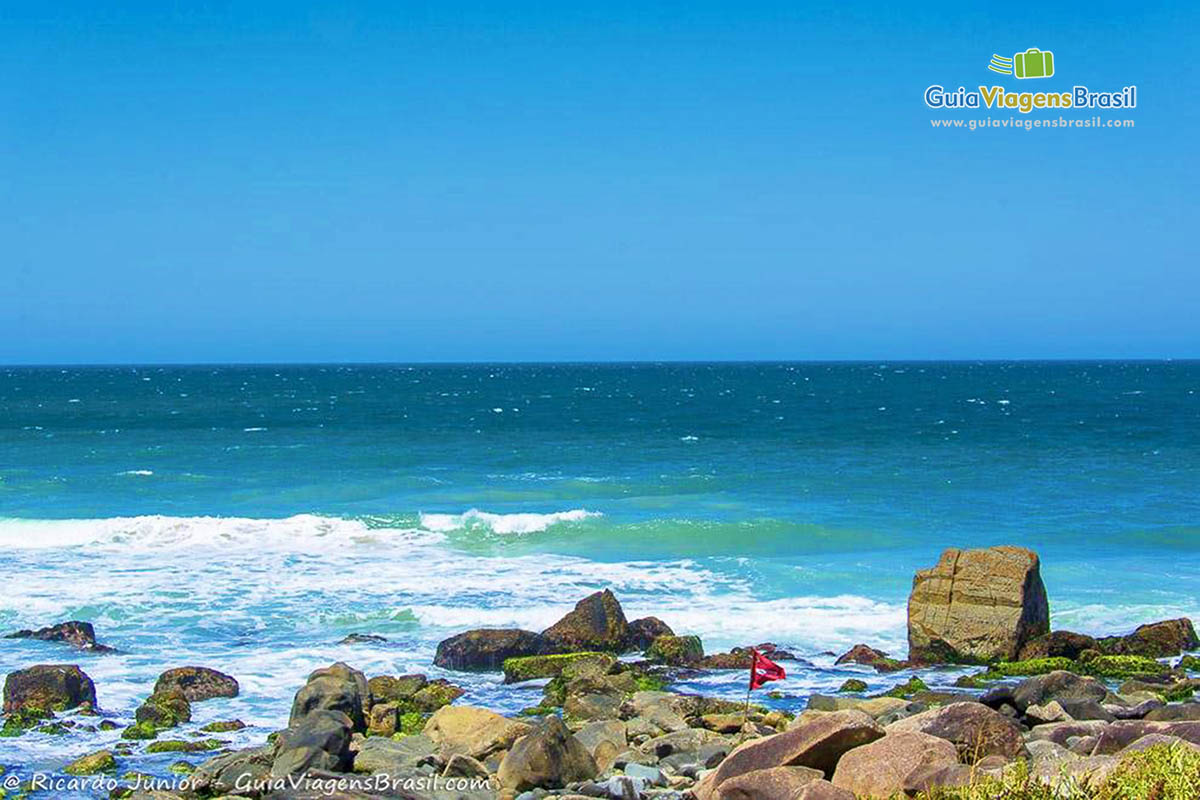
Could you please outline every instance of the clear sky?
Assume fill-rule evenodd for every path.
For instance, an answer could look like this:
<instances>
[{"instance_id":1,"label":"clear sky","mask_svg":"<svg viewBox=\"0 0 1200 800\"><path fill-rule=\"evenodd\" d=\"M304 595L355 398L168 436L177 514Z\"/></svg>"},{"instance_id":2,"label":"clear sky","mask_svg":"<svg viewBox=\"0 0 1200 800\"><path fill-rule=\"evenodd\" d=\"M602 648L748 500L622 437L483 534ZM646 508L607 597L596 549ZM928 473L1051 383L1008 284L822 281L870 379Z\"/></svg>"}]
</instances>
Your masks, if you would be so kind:
<instances>
[{"instance_id":1,"label":"clear sky","mask_svg":"<svg viewBox=\"0 0 1200 800\"><path fill-rule=\"evenodd\" d=\"M0 363L861 358L1200 357L1197 5L1190 3L675 3L195 3L13 2L0 12ZM929 84L1018 90L1138 87L1138 108L1105 116L1136 120L1132 130L933 130L931 118L1020 117L1013 112L933 112L921 98ZM988 59L1030 47L1054 51L1057 76L1025 82L987 72Z\"/></svg>"}]
</instances>

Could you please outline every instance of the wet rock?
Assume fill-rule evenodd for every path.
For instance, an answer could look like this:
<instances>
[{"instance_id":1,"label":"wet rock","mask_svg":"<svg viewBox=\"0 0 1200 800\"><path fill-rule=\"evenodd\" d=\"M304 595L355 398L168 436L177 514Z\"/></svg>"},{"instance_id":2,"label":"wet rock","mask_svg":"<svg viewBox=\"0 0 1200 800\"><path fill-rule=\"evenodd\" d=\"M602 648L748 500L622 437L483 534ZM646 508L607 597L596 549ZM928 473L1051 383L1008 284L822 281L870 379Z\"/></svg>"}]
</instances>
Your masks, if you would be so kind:
<instances>
[{"instance_id":1,"label":"wet rock","mask_svg":"<svg viewBox=\"0 0 1200 800\"><path fill-rule=\"evenodd\" d=\"M628 645L631 649L646 650L654 640L660 636L667 635L674 635L674 631L663 621L655 617L645 617L628 622Z\"/></svg>"},{"instance_id":2,"label":"wet rock","mask_svg":"<svg viewBox=\"0 0 1200 800\"><path fill-rule=\"evenodd\" d=\"M836 659L835 665L850 664L857 664L874 667L878 672L893 672L905 668L907 664L892 658L886 653L864 644L857 644Z\"/></svg>"},{"instance_id":3,"label":"wet rock","mask_svg":"<svg viewBox=\"0 0 1200 800\"><path fill-rule=\"evenodd\" d=\"M1049 632L1048 603L1037 554L1023 548L1002 546L975 550L946 549L935 567L916 573L908 606L909 660L914 663L981 662L996 659L1013 660L1027 641Z\"/></svg>"},{"instance_id":4,"label":"wet rock","mask_svg":"<svg viewBox=\"0 0 1200 800\"><path fill-rule=\"evenodd\" d=\"M366 730L366 711L369 705L370 691L365 675L343 663L339 662L327 667L316 670L310 674L306 683L297 693L294 699L289 720L289 727L293 727L306 716L316 711L338 711L344 713L351 721L353 730L361 732Z\"/></svg>"},{"instance_id":5,"label":"wet rock","mask_svg":"<svg viewBox=\"0 0 1200 800\"><path fill-rule=\"evenodd\" d=\"M710 785L718 792L725 781L753 771L783 766L804 766L819 770L826 774L832 774L839 759L848 751L881 738L885 732L867 715L858 711L845 711L824 715L785 732L744 743L725 758L717 768Z\"/></svg>"},{"instance_id":6,"label":"wet rock","mask_svg":"<svg viewBox=\"0 0 1200 800\"><path fill-rule=\"evenodd\" d=\"M814 781L823 779L824 775L821 771L803 766L786 766L754 771L729 779L720 785L720 800L792 800L801 789Z\"/></svg>"},{"instance_id":7,"label":"wet rock","mask_svg":"<svg viewBox=\"0 0 1200 800\"><path fill-rule=\"evenodd\" d=\"M5 638L14 639L29 639L64 643L81 650L99 653L110 653L115 652L114 648L97 643L92 623L81 621L67 621L36 630L25 629L8 634Z\"/></svg>"},{"instance_id":8,"label":"wet rock","mask_svg":"<svg viewBox=\"0 0 1200 800\"><path fill-rule=\"evenodd\" d=\"M606 675L616 664L618 659L610 653L586 651L575 653L533 656L506 659L502 665L506 684L536 679L555 677L568 672L570 677Z\"/></svg>"},{"instance_id":9,"label":"wet rock","mask_svg":"<svg viewBox=\"0 0 1200 800\"><path fill-rule=\"evenodd\" d=\"M961 702L923 712L890 724L886 729L888 733L911 731L924 733L944 739L954 744L963 763L971 764L987 756L998 755L1011 760L1023 754L1025 749L1021 728L1017 723L980 703L972 702Z\"/></svg>"},{"instance_id":10,"label":"wet rock","mask_svg":"<svg viewBox=\"0 0 1200 800\"><path fill-rule=\"evenodd\" d=\"M447 758L456 753L462 753L483 761L495 753L509 749L515 740L532 730L528 724L512 720L485 709L468 706L447 706L434 713L425 726L424 732L438 747L441 754Z\"/></svg>"},{"instance_id":11,"label":"wet rock","mask_svg":"<svg viewBox=\"0 0 1200 800\"><path fill-rule=\"evenodd\" d=\"M890 732L884 737L845 753L838 762L832 778L832 784L863 796L889 798L896 794L904 792L912 774L920 768L952 766L958 763L956 746L943 738L919 732Z\"/></svg>"},{"instance_id":12,"label":"wet rock","mask_svg":"<svg viewBox=\"0 0 1200 800\"><path fill-rule=\"evenodd\" d=\"M191 705L180 688L172 687L152 694L135 710L135 719L137 723L152 727L156 730L172 728L191 720Z\"/></svg>"},{"instance_id":13,"label":"wet rock","mask_svg":"<svg viewBox=\"0 0 1200 800\"><path fill-rule=\"evenodd\" d=\"M155 684L154 693L160 693L175 688L180 690L188 701L192 703L214 698L230 698L237 697L239 692L239 684L233 677L207 667L188 666L168 670L162 673Z\"/></svg>"},{"instance_id":14,"label":"wet rock","mask_svg":"<svg viewBox=\"0 0 1200 800\"><path fill-rule=\"evenodd\" d=\"M113 753L108 750L100 750L77 759L64 767L62 771L70 775L82 776L114 771L117 765Z\"/></svg>"},{"instance_id":15,"label":"wet rock","mask_svg":"<svg viewBox=\"0 0 1200 800\"><path fill-rule=\"evenodd\" d=\"M274 757L271 769L272 776L281 777L301 775L315 769L340 772L349 771L352 761L350 746L353 723L349 716L338 710L316 709L299 718L277 736L274 743Z\"/></svg>"},{"instance_id":16,"label":"wet rock","mask_svg":"<svg viewBox=\"0 0 1200 800\"><path fill-rule=\"evenodd\" d=\"M518 738L501 761L497 775L502 788L518 792L536 788L560 788L569 783L591 779L598 775L598 769L588 750L566 727L560 718L551 715L531 732Z\"/></svg>"},{"instance_id":17,"label":"wet rock","mask_svg":"<svg viewBox=\"0 0 1200 800\"><path fill-rule=\"evenodd\" d=\"M1097 649L1097 642L1093 637L1068 631L1053 631L1044 635L1031 639L1023 645L1018 654L1018 660L1027 660L1041 658L1051 658L1060 657L1075 660L1085 651Z\"/></svg>"},{"instance_id":18,"label":"wet rock","mask_svg":"<svg viewBox=\"0 0 1200 800\"><path fill-rule=\"evenodd\" d=\"M580 600L573 610L549 628L542 632L542 636L556 652L570 652L592 650L620 653L627 649L630 635L627 621L619 602L610 590L606 589Z\"/></svg>"},{"instance_id":19,"label":"wet rock","mask_svg":"<svg viewBox=\"0 0 1200 800\"><path fill-rule=\"evenodd\" d=\"M380 644L389 642L387 638L379 635L369 634L353 633L348 635L337 643L341 645L366 644Z\"/></svg>"},{"instance_id":20,"label":"wet rock","mask_svg":"<svg viewBox=\"0 0 1200 800\"><path fill-rule=\"evenodd\" d=\"M247 727L245 723L238 719L219 721L206 724L200 728L200 732L215 733L224 733L237 731Z\"/></svg>"},{"instance_id":21,"label":"wet rock","mask_svg":"<svg viewBox=\"0 0 1200 800\"><path fill-rule=\"evenodd\" d=\"M1134 655L1152 658L1162 658L1181 655L1183 652L1200 648L1200 643L1191 620L1187 618L1179 618L1142 625L1133 632L1124 636L1106 637L1098 640L1099 649L1105 654L1124 655Z\"/></svg>"},{"instance_id":22,"label":"wet rock","mask_svg":"<svg viewBox=\"0 0 1200 800\"><path fill-rule=\"evenodd\" d=\"M655 639L645 653L647 658L652 661L673 666L684 666L695 665L703 659L704 653L701 639L697 636L692 635L686 636L664 635Z\"/></svg>"},{"instance_id":23,"label":"wet rock","mask_svg":"<svg viewBox=\"0 0 1200 800\"><path fill-rule=\"evenodd\" d=\"M74 708L94 708L97 700L93 681L77 665L55 665L39 665L9 673L6 678L4 688L3 712L7 715L39 713L45 715L49 712L62 711Z\"/></svg>"},{"instance_id":24,"label":"wet rock","mask_svg":"<svg viewBox=\"0 0 1200 800\"><path fill-rule=\"evenodd\" d=\"M552 651L548 642L538 633L515 629L477 629L462 633L440 642L437 647L434 662L437 666L450 670L475 672L500 671L506 659L544 654Z\"/></svg>"}]
</instances>

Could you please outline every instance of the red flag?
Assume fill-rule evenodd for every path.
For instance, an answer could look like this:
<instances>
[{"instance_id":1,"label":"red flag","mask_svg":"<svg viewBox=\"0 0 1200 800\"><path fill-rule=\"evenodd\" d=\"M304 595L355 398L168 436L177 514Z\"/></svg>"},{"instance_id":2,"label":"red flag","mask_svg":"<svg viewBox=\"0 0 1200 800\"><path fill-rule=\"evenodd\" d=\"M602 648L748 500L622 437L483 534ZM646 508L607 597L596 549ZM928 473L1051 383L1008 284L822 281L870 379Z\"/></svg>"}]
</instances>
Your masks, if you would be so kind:
<instances>
[{"instance_id":1,"label":"red flag","mask_svg":"<svg viewBox=\"0 0 1200 800\"><path fill-rule=\"evenodd\" d=\"M750 673L750 690L758 689L766 683L786 678L786 673L783 667L777 664L761 654L757 650L751 648L752 662Z\"/></svg>"}]
</instances>

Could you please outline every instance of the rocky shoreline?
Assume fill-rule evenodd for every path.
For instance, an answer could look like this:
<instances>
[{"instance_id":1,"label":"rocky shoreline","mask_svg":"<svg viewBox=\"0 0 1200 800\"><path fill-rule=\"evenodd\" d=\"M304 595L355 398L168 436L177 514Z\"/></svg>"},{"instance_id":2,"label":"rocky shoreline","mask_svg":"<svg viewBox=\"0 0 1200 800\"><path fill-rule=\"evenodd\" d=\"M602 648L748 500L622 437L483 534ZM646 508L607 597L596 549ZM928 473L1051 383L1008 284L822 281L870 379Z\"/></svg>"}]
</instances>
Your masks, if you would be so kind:
<instances>
[{"instance_id":1,"label":"rocky shoreline","mask_svg":"<svg viewBox=\"0 0 1200 800\"><path fill-rule=\"evenodd\" d=\"M546 630L476 629L440 642L433 663L448 671L502 673L506 683L541 687L541 700L513 716L459 703L464 691L452 681L419 674L368 676L342 662L314 671L295 695L287 727L256 747L233 750L221 736L243 727L239 719L192 726L192 704L241 692L236 678L207 667L185 666L164 671L124 727L100 712L92 679L75 664L37 665L8 674L4 686L4 737L35 731L77 737L121 727L121 743L62 765L64 775L121 775L110 796L152 800L204 798L404 798L422 800L547 797L686 800L847 800L950 792L989 781L1051 788L1063 797L1106 797L1107 788L1164 762L1200 789L1200 678L1199 640L1188 618L1151 623L1129 633L1099 638L1049 628L1049 605L1037 555L1021 548L997 547L978 550L946 550L935 567L916 573L908 608L909 655L903 661L862 643L837 658L836 662L909 677L886 692L868 696L865 680L849 678L836 694L813 694L799 713L679 691L677 685L715 670L748 670L752 659L749 647L707 655L699 637L678 633L657 617L627 620L618 598L607 589L580 600L572 611ZM91 624L70 622L13 634L103 654ZM141 753L178 753L177 783L151 788L127 769ZM973 668L947 689L931 690L924 680L948 665ZM796 657L769 642L755 648L786 666ZM27 786L0 792L4 800L25 796Z\"/></svg>"}]
</instances>

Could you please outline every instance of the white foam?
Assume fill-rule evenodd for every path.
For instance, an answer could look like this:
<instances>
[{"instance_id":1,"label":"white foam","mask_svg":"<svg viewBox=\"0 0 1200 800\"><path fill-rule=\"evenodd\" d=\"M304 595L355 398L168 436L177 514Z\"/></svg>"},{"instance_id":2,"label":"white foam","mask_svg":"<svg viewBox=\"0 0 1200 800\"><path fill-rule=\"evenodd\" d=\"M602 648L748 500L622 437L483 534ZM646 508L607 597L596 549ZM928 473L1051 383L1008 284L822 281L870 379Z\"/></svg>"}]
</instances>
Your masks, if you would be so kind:
<instances>
[{"instance_id":1,"label":"white foam","mask_svg":"<svg viewBox=\"0 0 1200 800\"><path fill-rule=\"evenodd\" d=\"M133 470L127 470L120 473L120 475L135 476L151 476L155 473L151 470L145 469L135 469Z\"/></svg>"},{"instance_id":2,"label":"white foam","mask_svg":"<svg viewBox=\"0 0 1200 800\"><path fill-rule=\"evenodd\" d=\"M421 513L420 518L421 527L427 530L437 532L447 532L477 528L485 528L496 534L524 534L541 532L556 524L567 522L578 522L588 518L602 516L600 512L578 509L547 513L522 513L500 514L487 512L476 509L471 509L461 514L443 514Z\"/></svg>"}]
</instances>

